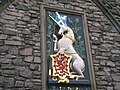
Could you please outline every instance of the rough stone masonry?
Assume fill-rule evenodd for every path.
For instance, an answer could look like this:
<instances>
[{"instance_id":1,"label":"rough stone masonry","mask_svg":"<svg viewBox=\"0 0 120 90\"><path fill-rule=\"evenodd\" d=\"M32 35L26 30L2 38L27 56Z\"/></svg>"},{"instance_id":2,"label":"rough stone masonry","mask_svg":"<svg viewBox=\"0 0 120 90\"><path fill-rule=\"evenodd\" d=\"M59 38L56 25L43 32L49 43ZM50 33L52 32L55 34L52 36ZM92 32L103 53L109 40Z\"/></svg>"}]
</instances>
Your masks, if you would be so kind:
<instances>
[{"instance_id":1,"label":"rough stone masonry","mask_svg":"<svg viewBox=\"0 0 120 90\"><path fill-rule=\"evenodd\" d=\"M39 5L40 1L36 0L16 0L8 6L0 15L0 90L41 90L42 81L41 80L41 56L40 41L41 37L40 22L40 10ZM40 2L49 5L68 9L77 10L81 12L85 12L87 17L88 31L89 29L90 44L92 52L92 57L94 68L95 77L97 90L120 90L120 39L120 35L109 21L100 10L92 1L93 0L72 0L68 3L59 2L59 0L44 0Z\"/></svg>"}]
</instances>

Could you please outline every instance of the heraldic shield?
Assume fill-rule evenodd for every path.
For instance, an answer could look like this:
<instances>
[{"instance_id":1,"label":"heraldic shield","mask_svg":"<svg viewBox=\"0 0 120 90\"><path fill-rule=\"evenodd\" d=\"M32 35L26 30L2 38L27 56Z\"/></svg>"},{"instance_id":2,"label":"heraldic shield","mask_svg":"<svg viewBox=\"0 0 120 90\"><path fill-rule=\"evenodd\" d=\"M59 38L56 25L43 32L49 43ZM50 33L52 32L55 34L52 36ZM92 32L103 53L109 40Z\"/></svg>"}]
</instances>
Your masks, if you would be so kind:
<instances>
[{"instance_id":1,"label":"heraldic shield","mask_svg":"<svg viewBox=\"0 0 120 90\"><path fill-rule=\"evenodd\" d=\"M69 78L75 78L71 75L70 71L70 67L69 69L70 65L69 67L70 63L72 57L68 55L64 54L66 53L60 53L59 51L59 53L52 55L50 55L52 59L52 70L53 68L52 72L52 76L54 80L58 80L58 83L62 82L62 83L66 82L64 83L69 83Z\"/></svg>"}]
</instances>

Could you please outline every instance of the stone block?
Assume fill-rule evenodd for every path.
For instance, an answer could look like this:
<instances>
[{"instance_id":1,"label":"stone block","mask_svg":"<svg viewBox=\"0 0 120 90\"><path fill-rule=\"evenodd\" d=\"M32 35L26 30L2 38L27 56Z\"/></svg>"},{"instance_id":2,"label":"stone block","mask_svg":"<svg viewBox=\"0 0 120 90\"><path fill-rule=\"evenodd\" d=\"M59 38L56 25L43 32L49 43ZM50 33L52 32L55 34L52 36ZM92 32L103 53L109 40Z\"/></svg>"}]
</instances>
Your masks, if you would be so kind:
<instances>
[{"instance_id":1,"label":"stone block","mask_svg":"<svg viewBox=\"0 0 120 90\"><path fill-rule=\"evenodd\" d=\"M100 71L96 72L95 71L95 75L99 76L103 75L104 77L105 73L106 72Z\"/></svg>"},{"instance_id":2,"label":"stone block","mask_svg":"<svg viewBox=\"0 0 120 90\"><path fill-rule=\"evenodd\" d=\"M103 52L109 51L108 50L106 47L102 46L98 49Z\"/></svg>"},{"instance_id":3,"label":"stone block","mask_svg":"<svg viewBox=\"0 0 120 90\"><path fill-rule=\"evenodd\" d=\"M40 76L41 74L42 73L38 71L34 71L33 74L36 76Z\"/></svg>"},{"instance_id":4,"label":"stone block","mask_svg":"<svg viewBox=\"0 0 120 90\"><path fill-rule=\"evenodd\" d=\"M16 35L17 34L17 30L12 28L6 28L5 30L4 28L4 32L3 30L4 34L12 35Z\"/></svg>"},{"instance_id":5,"label":"stone block","mask_svg":"<svg viewBox=\"0 0 120 90\"><path fill-rule=\"evenodd\" d=\"M97 85L107 85L109 83L106 81L97 81Z\"/></svg>"},{"instance_id":6,"label":"stone block","mask_svg":"<svg viewBox=\"0 0 120 90\"><path fill-rule=\"evenodd\" d=\"M92 45L92 49L97 49L98 47L96 45Z\"/></svg>"},{"instance_id":7,"label":"stone block","mask_svg":"<svg viewBox=\"0 0 120 90\"><path fill-rule=\"evenodd\" d=\"M14 59L13 62L14 65L19 66L24 66L25 64L25 62L21 59Z\"/></svg>"},{"instance_id":8,"label":"stone block","mask_svg":"<svg viewBox=\"0 0 120 90\"><path fill-rule=\"evenodd\" d=\"M31 70L38 70L39 66L36 64L31 64L30 67Z\"/></svg>"},{"instance_id":9,"label":"stone block","mask_svg":"<svg viewBox=\"0 0 120 90\"><path fill-rule=\"evenodd\" d=\"M32 79L31 81L35 83L41 83L41 80L39 79Z\"/></svg>"},{"instance_id":10,"label":"stone block","mask_svg":"<svg viewBox=\"0 0 120 90\"><path fill-rule=\"evenodd\" d=\"M8 51L9 54L12 54L17 55L18 53L18 48L15 46L11 47L10 47Z\"/></svg>"},{"instance_id":11,"label":"stone block","mask_svg":"<svg viewBox=\"0 0 120 90\"><path fill-rule=\"evenodd\" d=\"M3 58L1 60L0 58L0 63L5 64L10 64L12 60L11 59Z\"/></svg>"},{"instance_id":12,"label":"stone block","mask_svg":"<svg viewBox=\"0 0 120 90\"><path fill-rule=\"evenodd\" d=\"M22 17L23 15L23 14L16 12L9 12L11 11L7 12L7 14L13 16Z\"/></svg>"},{"instance_id":13,"label":"stone block","mask_svg":"<svg viewBox=\"0 0 120 90\"><path fill-rule=\"evenodd\" d=\"M20 25L26 25L27 23L23 21L18 21L17 24Z\"/></svg>"},{"instance_id":14,"label":"stone block","mask_svg":"<svg viewBox=\"0 0 120 90\"><path fill-rule=\"evenodd\" d=\"M36 43L35 46L40 46L40 43Z\"/></svg>"},{"instance_id":15,"label":"stone block","mask_svg":"<svg viewBox=\"0 0 120 90\"><path fill-rule=\"evenodd\" d=\"M65 8L74 9L74 6L67 4L66 3Z\"/></svg>"},{"instance_id":16,"label":"stone block","mask_svg":"<svg viewBox=\"0 0 120 90\"><path fill-rule=\"evenodd\" d=\"M120 67L114 67L116 68L111 68L111 71L115 73L119 72Z\"/></svg>"},{"instance_id":17,"label":"stone block","mask_svg":"<svg viewBox=\"0 0 120 90\"><path fill-rule=\"evenodd\" d=\"M28 55L32 55L33 49L31 48L24 48L20 50L20 55L26 55L24 56Z\"/></svg>"},{"instance_id":18,"label":"stone block","mask_svg":"<svg viewBox=\"0 0 120 90\"><path fill-rule=\"evenodd\" d=\"M7 53L6 58L11 59L15 59L17 57L14 55L8 54Z\"/></svg>"},{"instance_id":19,"label":"stone block","mask_svg":"<svg viewBox=\"0 0 120 90\"><path fill-rule=\"evenodd\" d=\"M111 53L116 54L114 53L119 54L120 54L120 50L111 50Z\"/></svg>"},{"instance_id":20,"label":"stone block","mask_svg":"<svg viewBox=\"0 0 120 90\"><path fill-rule=\"evenodd\" d=\"M94 40L93 39L92 44L96 45L100 45L100 41L98 40Z\"/></svg>"},{"instance_id":21,"label":"stone block","mask_svg":"<svg viewBox=\"0 0 120 90\"><path fill-rule=\"evenodd\" d=\"M111 61L107 61L107 66L114 67L115 67L115 63L114 63Z\"/></svg>"},{"instance_id":22,"label":"stone block","mask_svg":"<svg viewBox=\"0 0 120 90\"><path fill-rule=\"evenodd\" d=\"M38 19L35 19L31 20L31 23L34 24L38 24Z\"/></svg>"},{"instance_id":23,"label":"stone block","mask_svg":"<svg viewBox=\"0 0 120 90\"><path fill-rule=\"evenodd\" d=\"M30 10L29 9L28 5L24 4L17 3L19 4L16 6L16 9L26 11Z\"/></svg>"},{"instance_id":24,"label":"stone block","mask_svg":"<svg viewBox=\"0 0 120 90\"><path fill-rule=\"evenodd\" d=\"M11 36L9 40L18 41L22 41L22 38L17 36L12 36L12 38Z\"/></svg>"},{"instance_id":25,"label":"stone block","mask_svg":"<svg viewBox=\"0 0 120 90\"><path fill-rule=\"evenodd\" d=\"M33 60L33 56L29 56L25 57L24 61L31 63Z\"/></svg>"},{"instance_id":26,"label":"stone block","mask_svg":"<svg viewBox=\"0 0 120 90\"><path fill-rule=\"evenodd\" d=\"M33 90L42 90L41 87L42 86L41 83L34 83L33 86Z\"/></svg>"},{"instance_id":27,"label":"stone block","mask_svg":"<svg viewBox=\"0 0 120 90\"><path fill-rule=\"evenodd\" d=\"M14 77L16 81L25 81L26 79L27 78L21 77ZM16 69L19 70L19 68Z\"/></svg>"},{"instance_id":28,"label":"stone block","mask_svg":"<svg viewBox=\"0 0 120 90\"><path fill-rule=\"evenodd\" d=\"M104 71L108 77L109 75L110 77L110 68L106 67L104 67Z\"/></svg>"},{"instance_id":29,"label":"stone block","mask_svg":"<svg viewBox=\"0 0 120 90\"><path fill-rule=\"evenodd\" d=\"M21 19L24 21L30 21L30 17L28 16L23 16L25 17Z\"/></svg>"},{"instance_id":30,"label":"stone block","mask_svg":"<svg viewBox=\"0 0 120 90\"><path fill-rule=\"evenodd\" d=\"M96 56L96 59L107 60L108 58L109 57L101 56Z\"/></svg>"},{"instance_id":31,"label":"stone block","mask_svg":"<svg viewBox=\"0 0 120 90\"><path fill-rule=\"evenodd\" d=\"M33 45L35 44L34 41L31 41L29 40L24 42L26 43L24 44Z\"/></svg>"},{"instance_id":32,"label":"stone block","mask_svg":"<svg viewBox=\"0 0 120 90\"><path fill-rule=\"evenodd\" d=\"M97 12L99 9L94 6L90 6L89 9L92 11Z\"/></svg>"},{"instance_id":33,"label":"stone block","mask_svg":"<svg viewBox=\"0 0 120 90\"><path fill-rule=\"evenodd\" d=\"M5 44L7 45L11 45L18 46L22 45L22 42L20 41L11 41L5 40Z\"/></svg>"},{"instance_id":34,"label":"stone block","mask_svg":"<svg viewBox=\"0 0 120 90\"><path fill-rule=\"evenodd\" d=\"M22 67L24 68L20 68L19 71L19 75L22 77L27 78L31 78L32 76L32 70L31 72L28 68Z\"/></svg>"},{"instance_id":35,"label":"stone block","mask_svg":"<svg viewBox=\"0 0 120 90\"><path fill-rule=\"evenodd\" d=\"M7 76L14 75L15 75L15 70L4 70L3 73L9 75Z\"/></svg>"},{"instance_id":36,"label":"stone block","mask_svg":"<svg viewBox=\"0 0 120 90\"><path fill-rule=\"evenodd\" d=\"M15 69L15 66L10 64L2 64L1 67L1 69L11 70Z\"/></svg>"},{"instance_id":37,"label":"stone block","mask_svg":"<svg viewBox=\"0 0 120 90\"><path fill-rule=\"evenodd\" d=\"M34 57L34 63L41 63L41 61L40 57Z\"/></svg>"},{"instance_id":38,"label":"stone block","mask_svg":"<svg viewBox=\"0 0 120 90\"><path fill-rule=\"evenodd\" d=\"M33 85L31 81L27 80L25 82L25 87L30 88L34 87L31 85Z\"/></svg>"},{"instance_id":39,"label":"stone block","mask_svg":"<svg viewBox=\"0 0 120 90\"><path fill-rule=\"evenodd\" d=\"M112 74L112 79L115 81L120 81L120 76L114 74L113 76Z\"/></svg>"},{"instance_id":40,"label":"stone block","mask_svg":"<svg viewBox=\"0 0 120 90\"><path fill-rule=\"evenodd\" d=\"M15 83L15 87L23 87L24 83L23 81L16 81Z\"/></svg>"},{"instance_id":41,"label":"stone block","mask_svg":"<svg viewBox=\"0 0 120 90\"><path fill-rule=\"evenodd\" d=\"M34 52L35 57L36 56L40 56L39 57L41 56L40 53L41 52Z\"/></svg>"},{"instance_id":42,"label":"stone block","mask_svg":"<svg viewBox=\"0 0 120 90\"><path fill-rule=\"evenodd\" d=\"M31 34L31 31L28 29L23 29L25 30L21 31L21 33L27 35L27 34Z\"/></svg>"},{"instance_id":43,"label":"stone block","mask_svg":"<svg viewBox=\"0 0 120 90\"><path fill-rule=\"evenodd\" d=\"M108 40L113 40L113 37L107 36L103 36L103 39L107 41Z\"/></svg>"},{"instance_id":44,"label":"stone block","mask_svg":"<svg viewBox=\"0 0 120 90\"><path fill-rule=\"evenodd\" d=\"M36 14L31 14L32 19L33 18L37 18L39 16Z\"/></svg>"},{"instance_id":45,"label":"stone block","mask_svg":"<svg viewBox=\"0 0 120 90\"><path fill-rule=\"evenodd\" d=\"M35 11L39 11L39 7L34 6L36 7L31 7L31 9Z\"/></svg>"},{"instance_id":46,"label":"stone block","mask_svg":"<svg viewBox=\"0 0 120 90\"><path fill-rule=\"evenodd\" d=\"M104 65L105 67L106 63L106 60L100 60L100 65Z\"/></svg>"},{"instance_id":47,"label":"stone block","mask_svg":"<svg viewBox=\"0 0 120 90\"><path fill-rule=\"evenodd\" d=\"M106 44L102 44L103 47L110 48L112 47L112 44L108 43L104 43Z\"/></svg>"},{"instance_id":48,"label":"stone block","mask_svg":"<svg viewBox=\"0 0 120 90\"><path fill-rule=\"evenodd\" d=\"M29 12L33 14L36 14L36 11L30 10Z\"/></svg>"},{"instance_id":49,"label":"stone block","mask_svg":"<svg viewBox=\"0 0 120 90\"><path fill-rule=\"evenodd\" d=\"M0 46L0 53L4 53L8 52L9 47L7 46Z\"/></svg>"},{"instance_id":50,"label":"stone block","mask_svg":"<svg viewBox=\"0 0 120 90\"><path fill-rule=\"evenodd\" d=\"M90 27L89 30L90 32L99 33L102 31L98 28L100 27ZM93 14L92 13L92 15L93 15Z\"/></svg>"},{"instance_id":51,"label":"stone block","mask_svg":"<svg viewBox=\"0 0 120 90\"><path fill-rule=\"evenodd\" d=\"M41 76L40 75L38 76L33 75L33 78L36 79L41 79Z\"/></svg>"},{"instance_id":52,"label":"stone block","mask_svg":"<svg viewBox=\"0 0 120 90\"><path fill-rule=\"evenodd\" d=\"M98 27L102 26L99 24L101 23L95 22L91 23L94 25L92 26Z\"/></svg>"},{"instance_id":53,"label":"stone block","mask_svg":"<svg viewBox=\"0 0 120 90\"><path fill-rule=\"evenodd\" d=\"M75 2L71 2L69 3L73 6L79 6L79 3ZM74 0L74 1L75 1L76 0Z\"/></svg>"},{"instance_id":54,"label":"stone block","mask_svg":"<svg viewBox=\"0 0 120 90\"><path fill-rule=\"evenodd\" d=\"M116 90L120 90L120 81L118 84L117 82L114 88Z\"/></svg>"},{"instance_id":55,"label":"stone block","mask_svg":"<svg viewBox=\"0 0 120 90\"><path fill-rule=\"evenodd\" d=\"M6 15L5 14L3 18L9 20L15 20L17 18L14 16Z\"/></svg>"},{"instance_id":56,"label":"stone block","mask_svg":"<svg viewBox=\"0 0 120 90\"><path fill-rule=\"evenodd\" d=\"M0 40L4 40L7 39L7 35L0 35Z\"/></svg>"},{"instance_id":57,"label":"stone block","mask_svg":"<svg viewBox=\"0 0 120 90\"><path fill-rule=\"evenodd\" d=\"M111 54L110 52L102 52L101 55L104 56L109 56L110 58Z\"/></svg>"},{"instance_id":58,"label":"stone block","mask_svg":"<svg viewBox=\"0 0 120 90\"><path fill-rule=\"evenodd\" d=\"M23 28L23 29L27 27L24 25L16 25L17 28Z\"/></svg>"}]
</instances>

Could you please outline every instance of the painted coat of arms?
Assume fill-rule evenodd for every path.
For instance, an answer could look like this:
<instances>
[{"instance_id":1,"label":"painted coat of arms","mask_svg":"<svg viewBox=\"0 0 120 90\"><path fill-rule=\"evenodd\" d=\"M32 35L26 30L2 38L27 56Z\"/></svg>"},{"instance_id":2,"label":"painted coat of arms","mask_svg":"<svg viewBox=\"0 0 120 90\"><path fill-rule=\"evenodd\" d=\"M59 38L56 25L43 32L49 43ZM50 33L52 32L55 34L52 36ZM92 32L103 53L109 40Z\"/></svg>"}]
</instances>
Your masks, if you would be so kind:
<instances>
[{"instance_id":1,"label":"painted coat of arms","mask_svg":"<svg viewBox=\"0 0 120 90\"><path fill-rule=\"evenodd\" d=\"M67 16L65 15L61 15L57 12L56 11L56 16L55 20L52 16L49 15L52 20L59 26L59 29L58 34L61 35L62 38L61 38L58 40L57 36L54 34L53 33L54 41L53 39L54 45L54 51L58 53L51 55L50 55L52 59L52 76L54 79L52 80L58 80L59 84L60 82L65 83L63 82L69 83L69 79L72 78L76 78L76 79L80 78L84 78L83 72L85 69L85 65L83 60L78 54L75 50L73 46L73 42L75 42L75 39L74 34L72 30L68 25L67 27Z\"/></svg>"}]
</instances>

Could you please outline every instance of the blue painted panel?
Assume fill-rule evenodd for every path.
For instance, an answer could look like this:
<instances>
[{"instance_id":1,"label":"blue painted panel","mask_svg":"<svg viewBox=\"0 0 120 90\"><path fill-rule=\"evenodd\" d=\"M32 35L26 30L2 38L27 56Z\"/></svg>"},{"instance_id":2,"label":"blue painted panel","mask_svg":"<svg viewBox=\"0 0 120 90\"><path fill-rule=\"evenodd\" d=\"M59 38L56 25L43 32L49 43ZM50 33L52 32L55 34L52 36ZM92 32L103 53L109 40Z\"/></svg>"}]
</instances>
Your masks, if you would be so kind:
<instances>
[{"instance_id":1,"label":"blue painted panel","mask_svg":"<svg viewBox=\"0 0 120 90\"><path fill-rule=\"evenodd\" d=\"M89 59L87 58L86 51L85 43L84 39L84 35L83 20L82 16L70 14L64 13L60 13L60 15L65 15L67 16L67 20L65 22L73 31L75 35L76 42L74 43L74 47L77 52L82 58L84 60L85 64L86 67L84 72L83 72L85 76L85 78L83 79L81 79L77 81L75 79L71 79L69 83L70 84L64 84L63 82L63 84L56 82L58 81L53 81L51 75L50 77L48 72L48 79L47 83L48 85L48 90L92 90L90 89L91 87L90 79L89 75L88 62ZM56 15L57 14L53 11L46 11L46 47L47 45L46 50L48 65L48 71L51 69L52 69L51 66L51 60L50 55L56 53L53 50L53 39L52 35L55 34L59 37L57 33L58 33L59 27L56 26L56 23L48 16L50 15L57 20ZM69 89L70 88L72 89Z\"/></svg>"}]
</instances>

